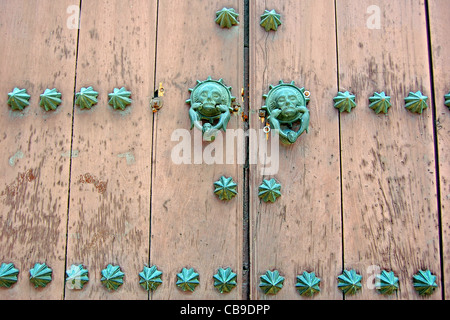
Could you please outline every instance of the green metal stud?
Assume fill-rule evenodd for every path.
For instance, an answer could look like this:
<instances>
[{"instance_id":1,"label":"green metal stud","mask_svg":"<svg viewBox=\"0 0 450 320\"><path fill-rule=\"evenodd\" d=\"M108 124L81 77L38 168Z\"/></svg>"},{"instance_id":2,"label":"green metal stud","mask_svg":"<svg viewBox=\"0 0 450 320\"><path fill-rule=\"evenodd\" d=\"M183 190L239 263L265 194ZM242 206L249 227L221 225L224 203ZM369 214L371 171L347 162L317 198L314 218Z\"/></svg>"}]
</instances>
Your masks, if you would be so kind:
<instances>
[{"instance_id":1,"label":"green metal stud","mask_svg":"<svg viewBox=\"0 0 450 320\"><path fill-rule=\"evenodd\" d=\"M382 270L381 274L377 275L375 285L378 292L385 295L389 295L393 294L398 290L399 286L399 280L395 275L393 271L389 272L385 271L387 270Z\"/></svg>"},{"instance_id":2,"label":"green metal stud","mask_svg":"<svg viewBox=\"0 0 450 320\"><path fill-rule=\"evenodd\" d=\"M122 284L123 286L123 279L125 274L122 272L120 266L114 266L110 264L107 267L101 271L102 278L101 279L101 283L109 290L118 290L118 289Z\"/></svg>"},{"instance_id":3,"label":"green metal stud","mask_svg":"<svg viewBox=\"0 0 450 320\"><path fill-rule=\"evenodd\" d=\"M444 96L445 101L445 105L450 108L450 92Z\"/></svg>"},{"instance_id":4,"label":"green metal stud","mask_svg":"<svg viewBox=\"0 0 450 320\"><path fill-rule=\"evenodd\" d=\"M341 113L345 111L349 113L353 110L352 109L356 107L355 96L348 91L344 92L339 92L337 96L333 99L335 103L334 107L340 111Z\"/></svg>"},{"instance_id":5,"label":"green metal stud","mask_svg":"<svg viewBox=\"0 0 450 320\"><path fill-rule=\"evenodd\" d=\"M218 270L218 273L213 276L214 280L214 287L221 293L228 293L232 291L237 285L236 281L237 275L233 272L231 268L224 269L222 268Z\"/></svg>"},{"instance_id":6,"label":"green metal stud","mask_svg":"<svg viewBox=\"0 0 450 320\"><path fill-rule=\"evenodd\" d=\"M162 278L161 280L162 272L158 270L156 266L148 267L144 266L144 267L143 271L139 273L139 277L140 279L139 283L145 290L150 291L155 291L162 283Z\"/></svg>"},{"instance_id":7,"label":"green metal stud","mask_svg":"<svg viewBox=\"0 0 450 320\"><path fill-rule=\"evenodd\" d=\"M123 87L121 88L115 88L113 93L110 93L109 96L110 99L108 103L116 110L120 109L120 110L124 111L126 107L132 103L132 99L130 98L131 94L132 93L128 91Z\"/></svg>"},{"instance_id":8,"label":"green metal stud","mask_svg":"<svg viewBox=\"0 0 450 320\"><path fill-rule=\"evenodd\" d=\"M40 101L40 106L46 111L56 110L61 103L61 96L62 96L55 88L53 89L46 89L44 93L40 95L41 100Z\"/></svg>"},{"instance_id":9,"label":"green metal stud","mask_svg":"<svg viewBox=\"0 0 450 320\"><path fill-rule=\"evenodd\" d=\"M97 99L98 95L98 92L94 91L92 87L87 87L89 88L81 88L80 92L76 93L75 99L76 97L75 104L77 105L82 109L91 109L93 105L97 104L98 103Z\"/></svg>"},{"instance_id":10,"label":"green metal stud","mask_svg":"<svg viewBox=\"0 0 450 320\"><path fill-rule=\"evenodd\" d=\"M260 186L259 187L259 192L258 196L265 202L270 202L274 203L277 199L277 198L281 196L281 185L277 183L275 179L270 179L272 180L264 180Z\"/></svg>"},{"instance_id":11,"label":"green metal stud","mask_svg":"<svg viewBox=\"0 0 450 320\"><path fill-rule=\"evenodd\" d=\"M214 182L214 186L215 188L214 193L218 196L220 200L230 200L237 195L237 184L233 181L232 177L227 178L227 177L222 176L218 181Z\"/></svg>"},{"instance_id":12,"label":"green metal stud","mask_svg":"<svg viewBox=\"0 0 450 320\"><path fill-rule=\"evenodd\" d=\"M431 273L429 269L425 271L421 270L418 273L413 276L413 284L414 288L419 294L420 295L429 295L433 294L435 290L438 286L436 282L436 276Z\"/></svg>"},{"instance_id":13,"label":"green metal stud","mask_svg":"<svg viewBox=\"0 0 450 320\"><path fill-rule=\"evenodd\" d=\"M0 288L3 287L9 288L13 285L18 281L17 277L19 273L19 270L15 268L13 263L2 263L0 267Z\"/></svg>"},{"instance_id":14,"label":"green metal stud","mask_svg":"<svg viewBox=\"0 0 450 320\"><path fill-rule=\"evenodd\" d=\"M265 11L261 16L261 18L260 25L265 28L266 32L272 30L277 31L278 27L282 24L281 21L281 15L279 14L274 10L268 11L270 10L265 10Z\"/></svg>"},{"instance_id":15,"label":"green metal stud","mask_svg":"<svg viewBox=\"0 0 450 320\"><path fill-rule=\"evenodd\" d=\"M310 92L296 86L294 81L285 84L281 79L277 86L269 85L269 92L263 95L266 104L262 107L261 111L265 111L266 116L272 130L278 131L282 144L290 145L296 142L301 135L309 130L310 114L307 106L310 100Z\"/></svg>"},{"instance_id":16,"label":"green metal stud","mask_svg":"<svg viewBox=\"0 0 450 320\"><path fill-rule=\"evenodd\" d=\"M221 130L225 131L228 123L231 117L231 112L234 110L232 104L235 99L231 94L231 88L223 84L223 79L213 80L210 76L204 81L197 80L197 86L188 90L192 93L190 99L186 100L186 103L191 105L189 111L189 115L191 122L191 130L194 126L198 129L201 130L205 141L214 141L218 131Z\"/></svg>"},{"instance_id":17,"label":"green metal stud","mask_svg":"<svg viewBox=\"0 0 450 320\"><path fill-rule=\"evenodd\" d=\"M34 283L35 288L42 287L46 287L52 280L52 269L48 267L45 263L42 264L36 263L34 267L30 270L30 281L33 285Z\"/></svg>"},{"instance_id":18,"label":"green metal stud","mask_svg":"<svg viewBox=\"0 0 450 320\"><path fill-rule=\"evenodd\" d=\"M339 276L338 277L338 288L345 294L356 294L362 287L361 282L362 276L358 274L357 274L355 270L344 270L343 274Z\"/></svg>"},{"instance_id":19,"label":"green metal stud","mask_svg":"<svg viewBox=\"0 0 450 320\"><path fill-rule=\"evenodd\" d=\"M27 94L27 93L26 89L24 89L14 88L12 92L8 93L8 105L10 105L11 109L14 110L22 111L25 107L29 106L29 100L31 96Z\"/></svg>"},{"instance_id":20,"label":"green metal stud","mask_svg":"<svg viewBox=\"0 0 450 320\"><path fill-rule=\"evenodd\" d=\"M268 270L265 275L260 276L261 283L260 281L259 287L262 289L265 294L270 294L274 295L278 293L283 287L284 282L285 278L281 276L280 277L279 271L275 270L273 271Z\"/></svg>"},{"instance_id":21,"label":"green metal stud","mask_svg":"<svg viewBox=\"0 0 450 320\"><path fill-rule=\"evenodd\" d=\"M89 282L88 271L89 270L85 269L82 265L72 265L69 270L66 271L66 284L69 289L75 290L79 290L83 289L84 285Z\"/></svg>"},{"instance_id":22,"label":"green metal stud","mask_svg":"<svg viewBox=\"0 0 450 320\"><path fill-rule=\"evenodd\" d=\"M186 292L187 291L193 292L199 284L199 274L195 272L193 268L189 269L183 268L181 272L177 274L177 279L176 286L182 290Z\"/></svg>"},{"instance_id":23,"label":"green metal stud","mask_svg":"<svg viewBox=\"0 0 450 320\"><path fill-rule=\"evenodd\" d=\"M215 22L221 26L223 28L230 28L234 25L240 24L239 23L238 19L240 14L236 13L236 12L234 8L224 8L221 10L216 12L216 17Z\"/></svg>"},{"instance_id":24,"label":"green metal stud","mask_svg":"<svg viewBox=\"0 0 450 320\"><path fill-rule=\"evenodd\" d=\"M387 114L390 107L391 107L390 98L389 96L386 96L385 92L378 93L376 92L373 96L368 99L370 103L369 107L374 110L376 114L382 113Z\"/></svg>"},{"instance_id":25,"label":"green metal stud","mask_svg":"<svg viewBox=\"0 0 450 320\"><path fill-rule=\"evenodd\" d=\"M415 92L417 93L410 92L408 96L408 97L405 98L405 104L406 102L405 108L414 113L422 114L423 110L424 110L428 107L427 103L428 97L423 95L420 91Z\"/></svg>"},{"instance_id":26,"label":"green metal stud","mask_svg":"<svg viewBox=\"0 0 450 320\"><path fill-rule=\"evenodd\" d=\"M317 277L316 276L314 272L309 273L305 271L302 275L297 276L297 280L296 287L301 296L306 296L311 297L320 292L320 288L319 286L321 279Z\"/></svg>"}]
</instances>

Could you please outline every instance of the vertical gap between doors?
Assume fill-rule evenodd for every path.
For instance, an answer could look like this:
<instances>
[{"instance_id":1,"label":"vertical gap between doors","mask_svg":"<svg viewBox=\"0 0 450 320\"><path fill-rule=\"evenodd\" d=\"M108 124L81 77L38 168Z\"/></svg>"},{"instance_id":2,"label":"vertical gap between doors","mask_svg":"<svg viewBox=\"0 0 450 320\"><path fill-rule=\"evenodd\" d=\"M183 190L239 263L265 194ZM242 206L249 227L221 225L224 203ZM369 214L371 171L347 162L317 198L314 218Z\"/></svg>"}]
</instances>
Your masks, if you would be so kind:
<instances>
[{"instance_id":1,"label":"vertical gap between doors","mask_svg":"<svg viewBox=\"0 0 450 320\"><path fill-rule=\"evenodd\" d=\"M77 78L78 57L79 51L80 33L81 23L82 1L83 0L79 0L79 11L77 32L76 47L75 57L74 80L74 89L72 108L71 138L70 146L69 169L68 189L67 200L67 211L66 228L65 251L65 259L63 276L64 276L63 282L65 285L65 270L67 270L67 266L68 262L67 258L68 250L69 221L70 207L70 196L71 186L72 164L72 158L74 134L75 103L76 98ZM63 289L63 300L65 299L66 287L64 284Z\"/></svg>"}]
</instances>

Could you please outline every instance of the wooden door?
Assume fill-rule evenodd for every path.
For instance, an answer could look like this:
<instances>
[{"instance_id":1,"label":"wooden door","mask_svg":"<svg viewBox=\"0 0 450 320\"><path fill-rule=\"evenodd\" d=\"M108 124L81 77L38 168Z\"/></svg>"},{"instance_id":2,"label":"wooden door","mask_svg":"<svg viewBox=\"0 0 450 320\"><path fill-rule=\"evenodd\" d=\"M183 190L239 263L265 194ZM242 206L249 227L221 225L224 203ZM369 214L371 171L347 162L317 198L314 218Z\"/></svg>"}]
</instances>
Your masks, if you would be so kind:
<instances>
[{"instance_id":1,"label":"wooden door","mask_svg":"<svg viewBox=\"0 0 450 320\"><path fill-rule=\"evenodd\" d=\"M243 147L235 143L231 147L235 155L228 163L226 159L226 134L220 134L213 143L203 142L200 130L189 130L191 124L188 116L190 93L189 89L195 87L199 81L223 79L224 84L231 87L231 92L239 104L243 78L243 22L229 29L221 29L215 22L215 12L225 7L233 8L243 17L243 1L160 1L158 12L158 32L155 82L164 86L164 107L155 115L153 141L154 146L153 157L150 258L151 263L161 266L167 284L153 295L153 299L242 299L242 212L244 185L242 166L237 163L238 150ZM220 294L214 287L213 277L220 268L231 268L237 275L238 287L228 294ZM214 193L214 182L219 180L221 176L230 177L237 183L238 196L228 201L220 200ZM192 269L199 274L200 285L192 293L180 291L176 286L177 276L183 268ZM227 131L238 130L242 125L241 115L237 112L232 114ZM185 146L181 152L178 147L180 143Z\"/></svg>"},{"instance_id":2,"label":"wooden door","mask_svg":"<svg viewBox=\"0 0 450 320\"><path fill-rule=\"evenodd\" d=\"M251 205L252 299L300 299L295 289L296 276L305 271L314 272L321 280L321 292L316 298L340 299L421 299L413 287L412 278L419 270L429 270L436 276L439 288L432 298L441 299L443 292L440 228L447 232L448 227L440 221L445 209L439 206L446 185L445 178L440 190L438 169L444 177L449 168L445 158L445 133L440 129L439 159L436 152L435 107L430 70L427 16L428 8L423 1L379 1L376 5L369 1L323 1L277 1L253 2L250 7L251 44L250 75L251 82L250 111L254 115L264 103L262 95L279 80L286 82L294 81L311 92L310 110L311 118L310 132L293 145L280 148L280 170L272 176L282 185L282 195L275 205L262 202L256 195L262 179L257 167L251 172L250 189ZM264 296L256 285L266 270L278 270L285 279L285 287L275 296ZM399 289L396 295L384 296L375 291L374 281L381 270L392 271L399 279ZM343 271L354 269L361 277L361 293L344 296L337 288L338 277ZM443 81L448 66L440 55L443 28L435 26L430 31L436 35L434 47L439 95L444 95ZM419 90L429 97L429 107L421 116L405 110L405 96ZM369 107L369 97L382 90L391 95L392 106L387 115L377 115ZM259 15L274 8L284 18L277 32L268 33L259 26ZM356 95L357 107L350 113L341 113L333 107L333 98L340 92L349 91ZM436 2L431 5L435 25L442 23L435 7L443 5ZM442 104L442 97L436 103L439 118L448 111ZM251 123L255 129L265 125L255 116Z\"/></svg>"},{"instance_id":3,"label":"wooden door","mask_svg":"<svg viewBox=\"0 0 450 320\"><path fill-rule=\"evenodd\" d=\"M13 263L19 271L17 284L0 290L0 299L271 300L446 299L449 295L449 207L448 119L450 112L443 96L449 95L448 0L355 1L351 0L196 0L186 1L164 0L85 0L81 1L21 0L0 0L0 96L4 97L0 118L0 146L3 150L0 165L0 263ZM309 91L310 128L293 145L283 145L260 112L270 88L283 82ZM191 89L210 78L223 83L235 99L226 132L221 130L214 141L203 141L201 131L192 127L189 115ZM414 288L412 278L420 270L429 270L436 278L437 290L430 296L420 296ZM399 290L393 295L380 295L373 284L381 270L392 271L399 280ZM344 295L338 287L338 276L351 268L362 276L361 289L354 295ZM29 282L29 270L37 263L45 263L52 268L52 280L45 288L36 288ZM297 289L297 276L312 271L320 280L320 292L312 297L303 297ZM82 265L89 273L89 282L79 291L65 284L66 271L73 265ZM139 273L152 265L162 272L162 283L155 292L147 291L139 284ZM232 268L238 285L229 293L220 293L214 286L214 276L221 269ZM259 285L265 272L277 270L284 280L282 289L275 295L265 294ZM110 291L102 285L102 271L109 265L119 266L124 275L121 287ZM6 102L7 94L16 88L27 89L31 103L21 111L12 111ZM428 97L428 107L421 115L405 110L405 96L418 90ZM238 194L230 200L221 200L214 192L214 183L222 177L232 177ZM274 202L265 202L258 196L260 184L272 178L281 185L281 196ZM41 93L55 87L62 95L62 102L55 111L47 112L39 106ZM198 272L199 285L192 292L180 290L176 284L183 267ZM390 95L392 105L387 114L376 114L369 106L369 99L376 91ZM357 106L349 113L334 108L334 97L345 90L355 94ZM225 29L215 22L217 11L232 7L239 15L237 24ZM115 110L109 103L111 93L122 88L131 93L131 103L123 110ZM91 109L82 109L76 102L76 94L89 86L99 94ZM267 30L260 25L262 15L273 10L281 16L278 30ZM156 97L163 103L160 110L151 109Z\"/></svg>"},{"instance_id":4,"label":"wooden door","mask_svg":"<svg viewBox=\"0 0 450 320\"><path fill-rule=\"evenodd\" d=\"M69 1L2 1L0 8L2 45L0 47L0 68L1 72L0 89L3 98L0 118L2 135L1 144L2 151L1 176L1 202L0 263L12 263L20 271L17 284L9 290L0 290L1 299L63 299L67 225L67 216L71 152L74 76L76 65L77 43L77 30L66 28L66 9L73 3ZM45 263L53 269L54 281L46 290L35 290L34 286L28 281L29 271L37 263ZM55 88L62 94L62 103L55 112L46 112L39 106L40 96L45 90ZM29 105L22 111L12 111L7 104L8 94L15 88L25 89L30 96Z\"/></svg>"},{"instance_id":5,"label":"wooden door","mask_svg":"<svg viewBox=\"0 0 450 320\"><path fill-rule=\"evenodd\" d=\"M310 111L310 133L301 136L297 142L290 146L279 145L279 162L269 177L264 174L265 163L257 163L250 167L250 222L251 282L251 298L256 299L299 299L295 289L296 277L305 271L314 272L322 281L322 292L319 297L325 299L339 299L340 295L337 289L335 280L342 268L342 247L340 205L339 118L334 109L329 107L330 100L337 90L336 40L334 14L334 1L257 1L250 4L250 108L250 127L260 131L267 123L261 121L257 113L264 104L263 95L268 93L270 85L275 86L281 81L288 83L294 81L296 85L311 92ZM267 296L259 289L260 276L277 269L285 280L285 287L275 297ZM258 189L264 179L273 178L281 185L281 196L275 203L263 202L258 196ZM274 10L282 15L282 24L276 32L268 32L260 26L260 17L266 10Z\"/></svg>"},{"instance_id":6,"label":"wooden door","mask_svg":"<svg viewBox=\"0 0 450 320\"><path fill-rule=\"evenodd\" d=\"M378 8L384 13L378 29L364 28L368 18L357 14L357 8L349 1L339 1L337 8L338 27L339 81L340 88L358 93L359 107L351 117L341 117L342 198L344 239L344 266L365 273L370 270L364 281L375 269L393 271L399 279L400 288L395 299L413 299L419 298L412 285L412 276L420 270L429 270L441 280L439 233L439 217L433 124L433 99L430 84L426 14L424 3L419 1L380 2ZM420 115L409 112L405 109L405 97L419 90L429 98L430 108ZM368 106L368 97L382 91L391 96L392 105L387 116L374 114ZM376 291L363 289L361 297L368 299L380 298ZM360 4L364 8L370 8L373 2L367 1ZM439 299L442 293L439 289L434 298Z\"/></svg>"}]
</instances>

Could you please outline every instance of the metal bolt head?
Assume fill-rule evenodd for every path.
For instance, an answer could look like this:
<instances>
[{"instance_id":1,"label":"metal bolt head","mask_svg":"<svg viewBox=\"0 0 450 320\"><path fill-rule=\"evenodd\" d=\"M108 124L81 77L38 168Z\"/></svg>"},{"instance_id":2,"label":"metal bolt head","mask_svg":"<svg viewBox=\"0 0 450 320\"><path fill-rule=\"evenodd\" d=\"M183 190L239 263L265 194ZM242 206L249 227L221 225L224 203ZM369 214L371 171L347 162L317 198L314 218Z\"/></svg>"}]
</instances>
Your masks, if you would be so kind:
<instances>
[{"instance_id":1,"label":"metal bolt head","mask_svg":"<svg viewBox=\"0 0 450 320\"><path fill-rule=\"evenodd\" d=\"M406 102L405 108L410 111L414 113L422 114L424 110L428 108L427 102L428 98L428 97L423 95L420 91L416 91L418 92L410 92L408 96L408 97L405 98L405 104Z\"/></svg>"},{"instance_id":2,"label":"metal bolt head","mask_svg":"<svg viewBox=\"0 0 450 320\"><path fill-rule=\"evenodd\" d=\"M222 268L218 270L218 272L213 277L215 281L214 282L214 287L221 293L228 293L232 291L236 286L237 285L236 281L237 275L233 272L231 268L222 269L224 268Z\"/></svg>"},{"instance_id":3,"label":"metal bolt head","mask_svg":"<svg viewBox=\"0 0 450 320\"><path fill-rule=\"evenodd\" d=\"M2 287L9 288L14 285L17 281L17 277L19 273L19 270L15 268L13 263L2 263L0 267L0 288Z\"/></svg>"},{"instance_id":4,"label":"metal bolt head","mask_svg":"<svg viewBox=\"0 0 450 320\"><path fill-rule=\"evenodd\" d=\"M450 108L450 92L444 96L445 101L445 105Z\"/></svg>"},{"instance_id":5,"label":"metal bolt head","mask_svg":"<svg viewBox=\"0 0 450 320\"><path fill-rule=\"evenodd\" d=\"M88 272L87 268L86 270L82 265L72 265L69 270L66 271L66 286L70 289L75 290L79 290L83 289L84 285L89 281Z\"/></svg>"},{"instance_id":6,"label":"metal bolt head","mask_svg":"<svg viewBox=\"0 0 450 320\"><path fill-rule=\"evenodd\" d=\"M41 263L36 263L34 267L30 270L30 282L36 287L34 288L42 287L42 288L47 286L52 280L52 269L48 267L45 263L39 264Z\"/></svg>"},{"instance_id":7,"label":"metal bolt head","mask_svg":"<svg viewBox=\"0 0 450 320\"><path fill-rule=\"evenodd\" d=\"M162 278L161 280L162 273L156 266L148 267L145 266L142 272L139 273L139 277L140 279L139 283L145 290L150 291L155 291L162 283Z\"/></svg>"},{"instance_id":8,"label":"metal bolt head","mask_svg":"<svg viewBox=\"0 0 450 320\"><path fill-rule=\"evenodd\" d=\"M28 95L26 89L20 89L16 87L17 88L14 88L12 92L8 93L8 102L7 102L10 106L12 110L20 111L24 110L25 107L29 106L30 95Z\"/></svg>"},{"instance_id":9,"label":"metal bolt head","mask_svg":"<svg viewBox=\"0 0 450 320\"><path fill-rule=\"evenodd\" d=\"M260 25L265 28L266 32L272 30L277 31L279 26L282 24L281 21L281 15L279 14L274 10L268 11L270 10L265 10L265 11L261 16L261 18Z\"/></svg>"},{"instance_id":10,"label":"metal bolt head","mask_svg":"<svg viewBox=\"0 0 450 320\"><path fill-rule=\"evenodd\" d=\"M119 287L123 285L123 279L125 274L122 272L120 266L114 266L110 264L109 264L106 268L101 271L101 283L110 291L114 290L115 291L119 289Z\"/></svg>"},{"instance_id":11,"label":"metal bolt head","mask_svg":"<svg viewBox=\"0 0 450 320\"><path fill-rule=\"evenodd\" d=\"M238 17L239 19L239 14L237 13L236 12L234 8L224 8L221 10L216 12L216 17L215 22L221 26L223 28L230 28L235 25L239 24Z\"/></svg>"},{"instance_id":12,"label":"metal bolt head","mask_svg":"<svg viewBox=\"0 0 450 320\"><path fill-rule=\"evenodd\" d=\"M358 274L357 273L356 271L352 269L353 270L344 270L343 274L341 274L338 278L338 287L344 294L348 294L352 295L357 293L362 287L361 280L362 280L362 276Z\"/></svg>"},{"instance_id":13,"label":"metal bolt head","mask_svg":"<svg viewBox=\"0 0 450 320\"><path fill-rule=\"evenodd\" d=\"M433 294L435 290L438 286L436 282L436 276L432 274L430 270L419 270L419 272L413 276L413 284L414 288L419 294L420 295L425 296Z\"/></svg>"},{"instance_id":14,"label":"metal bolt head","mask_svg":"<svg viewBox=\"0 0 450 320\"><path fill-rule=\"evenodd\" d=\"M199 280L199 274L195 272L196 271L192 268L188 269L187 268L183 268L181 272L177 274L177 279L176 286L183 291L193 292L200 283Z\"/></svg>"},{"instance_id":15,"label":"metal bolt head","mask_svg":"<svg viewBox=\"0 0 450 320\"><path fill-rule=\"evenodd\" d=\"M264 275L260 276L260 278L261 282L260 282L259 286L263 291L266 295L269 294L274 295L278 293L283 287L284 282L285 278L281 276L280 275L278 270L270 271L269 269Z\"/></svg>"}]
</instances>

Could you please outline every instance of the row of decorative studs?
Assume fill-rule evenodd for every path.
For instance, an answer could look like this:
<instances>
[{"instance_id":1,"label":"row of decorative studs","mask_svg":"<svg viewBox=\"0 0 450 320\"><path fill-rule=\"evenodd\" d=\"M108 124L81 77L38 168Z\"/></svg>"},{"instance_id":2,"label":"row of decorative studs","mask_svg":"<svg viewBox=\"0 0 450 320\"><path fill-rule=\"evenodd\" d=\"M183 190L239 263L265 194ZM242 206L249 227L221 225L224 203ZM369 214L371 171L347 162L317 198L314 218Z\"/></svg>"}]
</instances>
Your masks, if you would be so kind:
<instances>
[{"instance_id":1,"label":"row of decorative studs","mask_svg":"<svg viewBox=\"0 0 450 320\"><path fill-rule=\"evenodd\" d=\"M428 108L428 104L427 103L428 97L422 94L420 90L416 92L410 92L408 96L404 99L405 103L405 108L410 111L414 113L422 114L424 110ZM392 105L391 104L391 97L387 96L385 92L380 93L376 92L373 96L369 98L369 107L377 114L382 113L387 114ZM356 106L355 95L347 91L345 92L339 92L337 96L334 99L335 105L333 106L341 112L351 112ZM450 108L450 92L444 96L445 105Z\"/></svg>"},{"instance_id":2,"label":"row of decorative studs","mask_svg":"<svg viewBox=\"0 0 450 320\"><path fill-rule=\"evenodd\" d=\"M314 272L305 272L297 276L297 282L295 286L300 295L311 297L319 293L321 279L317 277ZM353 270L344 270L342 274L338 276L338 287L344 294L352 295L357 293L362 287L362 276ZM420 295L431 295L437 287L436 278L429 270L420 270L417 274L413 275L412 280L414 288ZM231 268L220 268L217 273L213 276L214 286L220 293L230 293L237 285L237 274L233 272ZM260 276L260 289L266 294L276 295L283 287L285 278L281 276L278 270L272 271L268 270L265 274ZM383 270L376 277L375 287L380 294L389 295L396 293L399 288L399 280L392 271ZM77 290L83 289L84 285L89 282L88 270L81 265L73 265L66 272L66 284L70 289ZM109 290L117 290L124 282L124 274L119 266L109 265L101 271L101 283ZM162 273L156 266L146 267L139 274L139 283L146 291L155 291L162 283ZM184 268L177 275L176 286L181 290L187 292L193 292L200 283L198 273L192 268ZM52 269L45 264L36 263L30 271L30 281L35 287L45 288L52 280ZM0 267L0 287L10 288L16 283L19 272L12 263L3 263Z\"/></svg>"},{"instance_id":3,"label":"row of decorative studs","mask_svg":"<svg viewBox=\"0 0 450 320\"><path fill-rule=\"evenodd\" d=\"M125 110L126 107L132 103L131 93L124 88L115 88L113 92L109 94L109 104L115 109ZM8 94L8 103L12 109L21 111L29 105L30 96L25 89L16 88ZM411 92L405 99L405 108L413 112L421 114L428 107L427 103L428 97L423 95L420 91L415 93ZM80 92L76 93L75 102L81 109L91 109L97 102L98 93L91 87L87 88L81 88ZM49 111L56 110L61 103L61 94L55 89L46 89L44 93L40 95L40 105L44 110ZM333 99L335 108L342 112L351 112L357 105L355 99L355 95L348 91L344 92L339 92L337 96ZM377 114L382 113L387 114L391 106L390 97L383 92L379 93L375 92L373 96L369 98L370 105L369 106ZM450 107L450 92L444 96L446 106Z\"/></svg>"},{"instance_id":4,"label":"row of decorative studs","mask_svg":"<svg viewBox=\"0 0 450 320\"><path fill-rule=\"evenodd\" d=\"M120 88L115 88L113 92L109 94L109 100L108 104L112 106L115 109L125 110L126 107L132 103L131 92L127 91L124 87ZM29 101L31 97L27 92L26 89L20 89L16 87L13 91L8 94L8 103L12 110L22 111L25 107L29 106ZM81 108L79 109L91 109L93 105L97 104L98 102L97 98L99 94L91 87L83 88L75 95L75 104ZM40 101L39 105L46 111L55 111L62 102L61 98L62 94L55 89L46 89L40 96Z\"/></svg>"},{"instance_id":5,"label":"row of decorative studs","mask_svg":"<svg viewBox=\"0 0 450 320\"><path fill-rule=\"evenodd\" d=\"M234 182L232 177L228 177L222 176L218 181L214 182L214 192L220 200L230 200L237 195L237 183ZM269 180L264 179L262 183L259 187L259 191L258 196L265 202L276 202L277 198L281 196L281 185L273 178Z\"/></svg>"}]
</instances>

